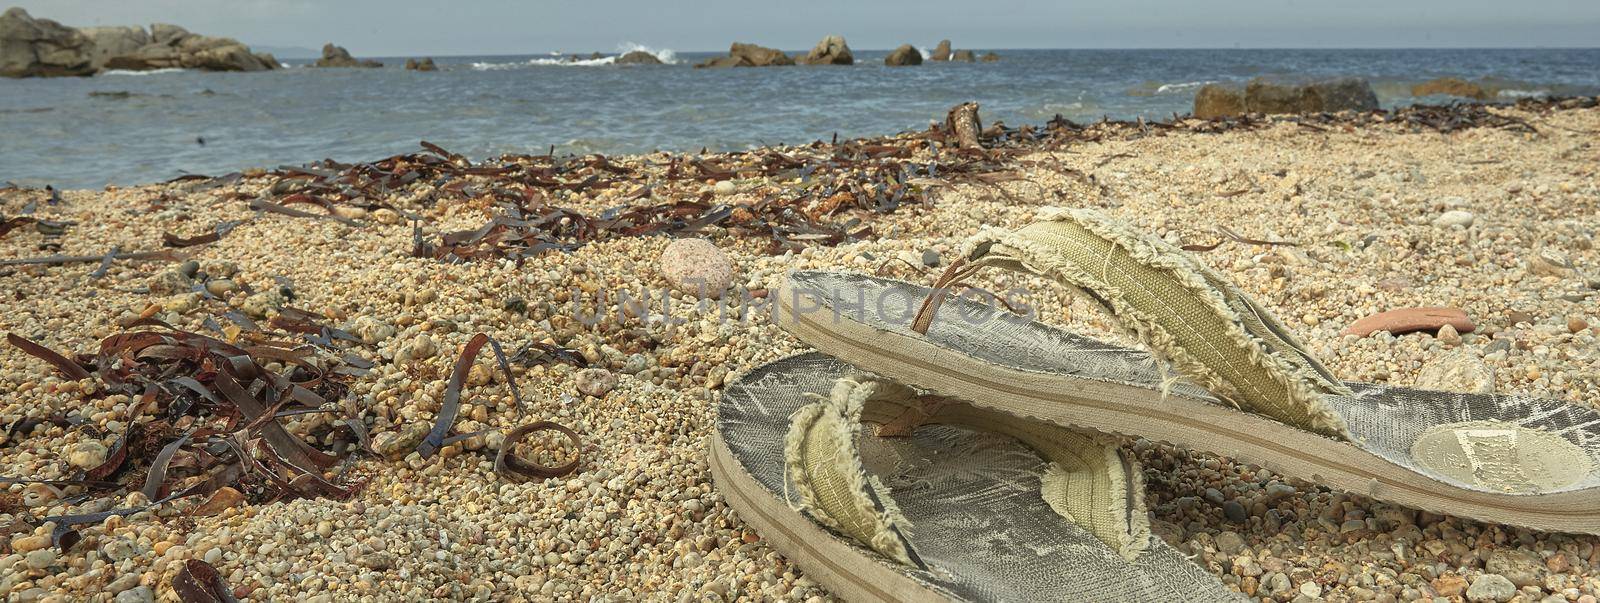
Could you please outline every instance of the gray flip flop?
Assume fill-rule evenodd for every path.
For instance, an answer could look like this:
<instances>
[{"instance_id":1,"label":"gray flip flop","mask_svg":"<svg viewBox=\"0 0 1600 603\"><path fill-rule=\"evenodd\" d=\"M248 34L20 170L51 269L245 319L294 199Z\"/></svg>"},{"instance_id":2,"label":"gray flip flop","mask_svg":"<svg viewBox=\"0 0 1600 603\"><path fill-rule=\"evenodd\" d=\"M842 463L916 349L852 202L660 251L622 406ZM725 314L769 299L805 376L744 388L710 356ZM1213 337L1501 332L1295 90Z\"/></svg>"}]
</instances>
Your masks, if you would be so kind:
<instances>
[{"instance_id":1,"label":"gray flip flop","mask_svg":"<svg viewBox=\"0 0 1600 603\"><path fill-rule=\"evenodd\" d=\"M932 401L901 385L866 379L848 365L814 352L762 365L729 385L721 401L710 461L717 486L740 517L819 582L850 601L997 601L1030 600L1107 601L1237 600L1243 598L1148 531L1140 468L1105 436L1026 421L949 400Z\"/></svg>"},{"instance_id":2,"label":"gray flip flop","mask_svg":"<svg viewBox=\"0 0 1600 603\"><path fill-rule=\"evenodd\" d=\"M1014 232L985 231L933 289L892 280L832 272L798 272L789 276L774 308L780 325L823 352L885 377L1017 416L1109 433L1144 437L1238 458L1290 476L1425 510L1547 530L1600 534L1600 412L1561 401L1508 395L1449 393L1340 381L1305 351L1286 329L1226 279L1165 242L1137 233L1093 212L1068 209ZM1052 278L1104 308L1156 354L1121 347L1065 332L984 303L945 295L951 285L986 265ZM1173 378L1167 367L1177 368L1189 381Z\"/></svg>"}]
</instances>

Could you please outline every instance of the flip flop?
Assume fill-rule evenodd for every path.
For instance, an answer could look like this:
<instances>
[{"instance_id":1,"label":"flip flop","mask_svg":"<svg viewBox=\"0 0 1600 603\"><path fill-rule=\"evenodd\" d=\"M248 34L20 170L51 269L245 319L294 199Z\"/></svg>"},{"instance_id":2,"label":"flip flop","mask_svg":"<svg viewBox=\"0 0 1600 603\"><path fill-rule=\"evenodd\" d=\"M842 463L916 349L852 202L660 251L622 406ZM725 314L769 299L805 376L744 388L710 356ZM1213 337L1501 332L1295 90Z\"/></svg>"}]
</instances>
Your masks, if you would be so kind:
<instances>
[{"instance_id":1,"label":"flip flop","mask_svg":"<svg viewBox=\"0 0 1600 603\"><path fill-rule=\"evenodd\" d=\"M1140 467L1107 436L1022 420L947 399L930 399L905 386L866 378L849 365L814 352L766 363L729 384L720 402L710 458L714 482L738 515L812 578L849 601L967 601L1046 600L1095 601L1243 600L1241 596L1149 531Z\"/></svg>"},{"instance_id":2,"label":"flip flop","mask_svg":"<svg viewBox=\"0 0 1600 603\"><path fill-rule=\"evenodd\" d=\"M931 289L894 280L834 272L794 272L787 278L774 310L780 325L818 350L885 377L1016 416L1109 433L1143 437L1228 456L1331 487L1424 510L1544 530L1600 534L1600 412L1561 401L1509 395L1452 393L1338 381L1276 320L1229 281L1180 250L1088 210L1057 210L1014 232L985 230ZM1154 354L1117 346L1066 332L988 304L948 295L953 284L990 265L1056 280L1111 314ZM1193 383L1168 376L1171 365Z\"/></svg>"}]
</instances>

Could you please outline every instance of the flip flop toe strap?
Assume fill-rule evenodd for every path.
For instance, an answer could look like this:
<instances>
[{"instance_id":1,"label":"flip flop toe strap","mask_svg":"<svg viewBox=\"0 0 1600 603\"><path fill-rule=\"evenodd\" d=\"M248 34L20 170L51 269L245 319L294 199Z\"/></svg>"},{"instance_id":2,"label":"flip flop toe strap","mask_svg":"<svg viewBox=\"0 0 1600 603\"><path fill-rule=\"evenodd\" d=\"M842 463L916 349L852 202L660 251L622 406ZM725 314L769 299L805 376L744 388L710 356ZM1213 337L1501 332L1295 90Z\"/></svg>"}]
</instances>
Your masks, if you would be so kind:
<instances>
[{"instance_id":1,"label":"flip flop toe strap","mask_svg":"<svg viewBox=\"0 0 1600 603\"><path fill-rule=\"evenodd\" d=\"M1344 419L1321 400L1324 394L1349 395L1349 391L1274 318L1227 279L1165 241L1136 231L1089 209L1068 209L1049 212L1039 221L1015 231L987 230L976 237L964 262L941 278L934 297L980 267L995 266L1052 279L1083 295L1112 316L1157 355L1218 396L1244 410L1269 417L1298 428L1342 439L1350 438ZM939 304L931 299L912 326L925 333Z\"/></svg>"}]
</instances>

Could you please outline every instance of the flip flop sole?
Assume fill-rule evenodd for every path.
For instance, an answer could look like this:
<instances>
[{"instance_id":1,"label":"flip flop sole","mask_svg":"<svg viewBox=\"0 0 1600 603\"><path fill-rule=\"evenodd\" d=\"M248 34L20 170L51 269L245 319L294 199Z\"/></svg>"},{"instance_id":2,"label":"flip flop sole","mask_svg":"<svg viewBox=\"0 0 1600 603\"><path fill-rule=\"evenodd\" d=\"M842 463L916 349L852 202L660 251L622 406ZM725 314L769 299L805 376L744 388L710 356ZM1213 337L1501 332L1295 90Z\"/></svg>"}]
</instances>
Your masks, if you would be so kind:
<instances>
[{"instance_id":1,"label":"flip flop sole","mask_svg":"<svg viewBox=\"0 0 1600 603\"><path fill-rule=\"evenodd\" d=\"M869 474L883 481L909 523L908 540L927 569L896 563L826 528L801 511L784 474L784 438L791 414L828 392L836 380L858 372L851 366L814 352L773 361L730 382L718 406L717 429L708 442L713 479L730 506L776 548L818 582L849 601L970 601L1059 600L1103 602L1193 600L1221 601L1243 599L1160 538L1150 538L1148 549L1131 562L1086 530L1059 515L1041 495L1041 479L1050 465L1035 451L1009 436L940 424L923 425L904 438L882 438L861 430L861 459Z\"/></svg>"},{"instance_id":2,"label":"flip flop sole","mask_svg":"<svg viewBox=\"0 0 1600 603\"><path fill-rule=\"evenodd\" d=\"M909 330L910 310L929 290L907 283L858 275L804 271L787 279L774 308L779 325L820 351L885 377L968 401L975 406L1062 425L1157 440L1235 458L1330 487L1429 511L1553 531L1600 534L1600 478L1593 469L1600 454L1600 412L1559 401L1517 397L1442 393L1353 383L1354 397L1329 397L1330 404L1344 414L1358 443L1366 436L1368 448L1304 431L1264 417L1238 411L1193 385L1179 384L1163 396L1160 366L1148 354L1078 336L966 299L950 299L940 314L959 318L936 321L926 337ZM1477 419L1518 420L1562 443L1542 462L1567 461L1583 469L1555 491L1513 493L1452 481L1448 453L1420 459L1412 447L1440 427L1469 426Z\"/></svg>"}]
</instances>

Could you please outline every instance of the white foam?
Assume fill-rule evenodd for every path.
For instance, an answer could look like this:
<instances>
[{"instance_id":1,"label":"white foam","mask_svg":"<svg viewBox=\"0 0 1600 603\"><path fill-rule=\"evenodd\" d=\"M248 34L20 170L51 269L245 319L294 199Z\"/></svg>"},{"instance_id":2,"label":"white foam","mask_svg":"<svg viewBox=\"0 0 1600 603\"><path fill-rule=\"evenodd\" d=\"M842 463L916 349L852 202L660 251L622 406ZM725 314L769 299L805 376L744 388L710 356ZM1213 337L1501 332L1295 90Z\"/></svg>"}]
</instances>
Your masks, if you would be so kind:
<instances>
[{"instance_id":1,"label":"white foam","mask_svg":"<svg viewBox=\"0 0 1600 603\"><path fill-rule=\"evenodd\" d=\"M677 64L678 60L673 49L656 49L630 42L625 42L618 45L616 55L592 59L584 58L577 59L558 53L551 53L550 58L536 58L523 61L500 63L474 62L470 65L471 69L482 71L516 69L537 66L557 66L580 67L600 66L614 64L619 55L634 51L643 51L651 54L664 64Z\"/></svg>"},{"instance_id":2,"label":"white foam","mask_svg":"<svg viewBox=\"0 0 1600 603\"><path fill-rule=\"evenodd\" d=\"M1525 98L1544 98L1552 95L1551 91L1543 89L1532 90L1514 89L1502 89L1497 92L1497 96L1504 98L1520 99Z\"/></svg>"},{"instance_id":3,"label":"white foam","mask_svg":"<svg viewBox=\"0 0 1600 603\"><path fill-rule=\"evenodd\" d=\"M173 73L180 73L186 71L184 68L164 68L162 69L146 70L142 71L138 70L107 70L98 74L104 76L118 75L139 76L164 74Z\"/></svg>"},{"instance_id":4,"label":"white foam","mask_svg":"<svg viewBox=\"0 0 1600 603\"><path fill-rule=\"evenodd\" d=\"M1179 93L1198 88L1216 82L1207 80L1208 81L1197 81L1168 84L1161 84L1155 91L1156 94L1160 94Z\"/></svg>"}]
</instances>

